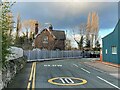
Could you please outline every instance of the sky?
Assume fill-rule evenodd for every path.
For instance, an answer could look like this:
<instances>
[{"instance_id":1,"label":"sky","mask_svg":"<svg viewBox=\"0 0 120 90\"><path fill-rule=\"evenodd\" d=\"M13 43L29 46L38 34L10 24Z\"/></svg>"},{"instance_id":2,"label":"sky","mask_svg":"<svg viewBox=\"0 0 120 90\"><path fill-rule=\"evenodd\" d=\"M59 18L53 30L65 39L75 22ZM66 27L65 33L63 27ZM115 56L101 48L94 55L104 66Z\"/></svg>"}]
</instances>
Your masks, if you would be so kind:
<instances>
[{"instance_id":1,"label":"sky","mask_svg":"<svg viewBox=\"0 0 120 90\"><path fill-rule=\"evenodd\" d=\"M22 21L30 19L34 19L40 22L41 25L43 25L46 23L50 23L52 24L54 29L62 30L66 31L67 29L67 36L72 42L72 46L76 47L77 45L74 41L72 35L72 29L79 26L82 23L86 23L87 21L87 17L90 11L91 12L97 12L99 17L99 37L101 38L105 36L113 31L118 21L118 2L17 2L17 4L16 2L12 8L13 15L14 15L16 19L16 17L19 12L21 17L21 21ZM76 35L78 33L77 30L75 31Z\"/></svg>"}]
</instances>

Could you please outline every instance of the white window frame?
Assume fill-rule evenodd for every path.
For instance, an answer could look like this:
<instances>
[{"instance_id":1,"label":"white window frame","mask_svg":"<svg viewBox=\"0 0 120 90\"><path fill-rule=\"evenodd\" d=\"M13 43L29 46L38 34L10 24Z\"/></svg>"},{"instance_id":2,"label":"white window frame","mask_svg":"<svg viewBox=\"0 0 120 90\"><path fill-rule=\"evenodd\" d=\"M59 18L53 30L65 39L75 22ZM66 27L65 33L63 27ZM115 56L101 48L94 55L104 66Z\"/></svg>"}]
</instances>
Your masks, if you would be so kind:
<instances>
[{"instance_id":1,"label":"white window frame","mask_svg":"<svg viewBox=\"0 0 120 90\"><path fill-rule=\"evenodd\" d=\"M106 48L105 53L108 54L108 50Z\"/></svg>"},{"instance_id":2,"label":"white window frame","mask_svg":"<svg viewBox=\"0 0 120 90\"><path fill-rule=\"evenodd\" d=\"M117 46L112 46L112 54L117 54Z\"/></svg>"},{"instance_id":3,"label":"white window frame","mask_svg":"<svg viewBox=\"0 0 120 90\"><path fill-rule=\"evenodd\" d=\"M48 36L43 36L43 43L48 43Z\"/></svg>"}]
</instances>

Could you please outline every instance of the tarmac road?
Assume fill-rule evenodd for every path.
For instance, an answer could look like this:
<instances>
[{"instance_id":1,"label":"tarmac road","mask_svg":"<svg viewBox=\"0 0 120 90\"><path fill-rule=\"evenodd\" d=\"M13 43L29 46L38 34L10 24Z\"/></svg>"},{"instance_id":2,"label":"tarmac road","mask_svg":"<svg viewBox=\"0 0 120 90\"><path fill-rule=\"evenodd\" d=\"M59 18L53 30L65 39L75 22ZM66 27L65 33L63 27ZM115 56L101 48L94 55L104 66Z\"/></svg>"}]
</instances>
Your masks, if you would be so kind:
<instances>
[{"instance_id":1,"label":"tarmac road","mask_svg":"<svg viewBox=\"0 0 120 90\"><path fill-rule=\"evenodd\" d=\"M94 68L87 66L84 64L82 63L87 60L77 59L67 59L63 60L49 61L41 62L37 62L27 63L27 64L24 69L19 72L13 80L8 86L8 88L25 88L28 90L30 90L30 88L115 88L120 89L118 84L119 80L116 78L102 71L94 69Z\"/></svg>"}]
</instances>

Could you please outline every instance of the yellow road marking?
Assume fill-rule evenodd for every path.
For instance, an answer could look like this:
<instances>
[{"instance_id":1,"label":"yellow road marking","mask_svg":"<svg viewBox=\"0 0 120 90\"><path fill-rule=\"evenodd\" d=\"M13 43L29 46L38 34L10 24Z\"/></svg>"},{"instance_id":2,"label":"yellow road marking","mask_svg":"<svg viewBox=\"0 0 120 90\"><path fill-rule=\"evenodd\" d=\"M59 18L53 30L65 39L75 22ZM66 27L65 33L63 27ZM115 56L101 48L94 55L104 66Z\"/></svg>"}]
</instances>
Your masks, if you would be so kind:
<instances>
[{"instance_id":1,"label":"yellow road marking","mask_svg":"<svg viewBox=\"0 0 120 90\"><path fill-rule=\"evenodd\" d=\"M34 64L33 62L30 75L29 80L30 82L32 80L32 76L34 65ZM32 83L28 82L27 89L28 90L30 89L30 84Z\"/></svg>"},{"instance_id":2,"label":"yellow road marking","mask_svg":"<svg viewBox=\"0 0 120 90\"><path fill-rule=\"evenodd\" d=\"M35 86L35 79L36 67L36 63L35 61L32 65L31 71L28 84L27 86L27 90L30 90L31 83L32 81L32 90L34 90ZM33 77L33 81L32 79Z\"/></svg>"},{"instance_id":3,"label":"yellow road marking","mask_svg":"<svg viewBox=\"0 0 120 90\"><path fill-rule=\"evenodd\" d=\"M31 89L30 88L30 85L31 83L29 81L27 88L27 90Z\"/></svg>"},{"instance_id":4,"label":"yellow road marking","mask_svg":"<svg viewBox=\"0 0 120 90\"><path fill-rule=\"evenodd\" d=\"M32 67L31 72L29 80L30 82L32 80L33 72L35 64L34 62L32 65Z\"/></svg>"},{"instance_id":5,"label":"yellow road marking","mask_svg":"<svg viewBox=\"0 0 120 90\"><path fill-rule=\"evenodd\" d=\"M55 78L49 79L48 82L52 84L65 86L73 86L85 84L88 82L84 79L72 77L57 77ZM73 83L67 84L54 82L54 80L56 80L60 78L70 78L74 80L78 80L83 82L76 83Z\"/></svg>"},{"instance_id":6,"label":"yellow road marking","mask_svg":"<svg viewBox=\"0 0 120 90\"><path fill-rule=\"evenodd\" d=\"M36 89L35 88L35 79L36 67L36 61L35 64L33 76L32 86L32 90Z\"/></svg>"}]
</instances>

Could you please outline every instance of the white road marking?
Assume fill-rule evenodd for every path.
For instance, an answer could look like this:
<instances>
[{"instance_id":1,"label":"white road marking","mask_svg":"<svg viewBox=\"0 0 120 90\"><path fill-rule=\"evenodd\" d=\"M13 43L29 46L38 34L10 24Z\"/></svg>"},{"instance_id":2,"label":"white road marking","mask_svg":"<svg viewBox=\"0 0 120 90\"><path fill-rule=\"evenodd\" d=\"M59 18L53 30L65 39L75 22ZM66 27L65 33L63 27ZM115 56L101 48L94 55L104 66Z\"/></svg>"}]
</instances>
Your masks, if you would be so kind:
<instances>
[{"instance_id":1,"label":"white road marking","mask_svg":"<svg viewBox=\"0 0 120 90\"><path fill-rule=\"evenodd\" d=\"M64 82L63 78L59 78L62 82L63 83L65 84L65 80Z\"/></svg>"},{"instance_id":2,"label":"white road marking","mask_svg":"<svg viewBox=\"0 0 120 90\"><path fill-rule=\"evenodd\" d=\"M74 81L70 78L65 78L65 81L68 83L74 83Z\"/></svg>"},{"instance_id":3,"label":"white road marking","mask_svg":"<svg viewBox=\"0 0 120 90\"><path fill-rule=\"evenodd\" d=\"M98 76L96 77L99 78L101 80L114 87L120 89L120 87L117 86L104 79Z\"/></svg>"},{"instance_id":4,"label":"white road marking","mask_svg":"<svg viewBox=\"0 0 120 90\"><path fill-rule=\"evenodd\" d=\"M44 65L44 67L62 67L62 65Z\"/></svg>"},{"instance_id":5,"label":"white road marking","mask_svg":"<svg viewBox=\"0 0 120 90\"><path fill-rule=\"evenodd\" d=\"M57 65L58 67L62 67L62 65Z\"/></svg>"},{"instance_id":6,"label":"white road marking","mask_svg":"<svg viewBox=\"0 0 120 90\"><path fill-rule=\"evenodd\" d=\"M74 83L74 81L70 78L59 78L62 82L62 83L66 84L65 83L71 84L69 83Z\"/></svg>"},{"instance_id":7,"label":"white road marking","mask_svg":"<svg viewBox=\"0 0 120 90\"><path fill-rule=\"evenodd\" d=\"M83 68L81 68L82 70L88 73L91 73L89 71Z\"/></svg>"},{"instance_id":8,"label":"white road marking","mask_svg":"<svg viewBox=\"0 0 120 90\"><path fill-rule=\"evenodd\" d=\"M43 65L46 67L48 65Z\"/></svg>"},{"instance_id":9,"label":"white road marking","mask_svg":"<svg viewBox=\"0 0 120 90\"><path fill-rule=\"evenodd\" d=\"M43 65L46 67L50 67L50 65Z\"/></svg>"},{"instance_id":10,"label":"white road marking","mask_svg":"<svg viewBox=\"0 0 120 90\"><path fill-rule=\"evenodd\" d=\"M75 64L74 64L73 65L77 67L79 66Z\"/></svg>"}]
</instances>

